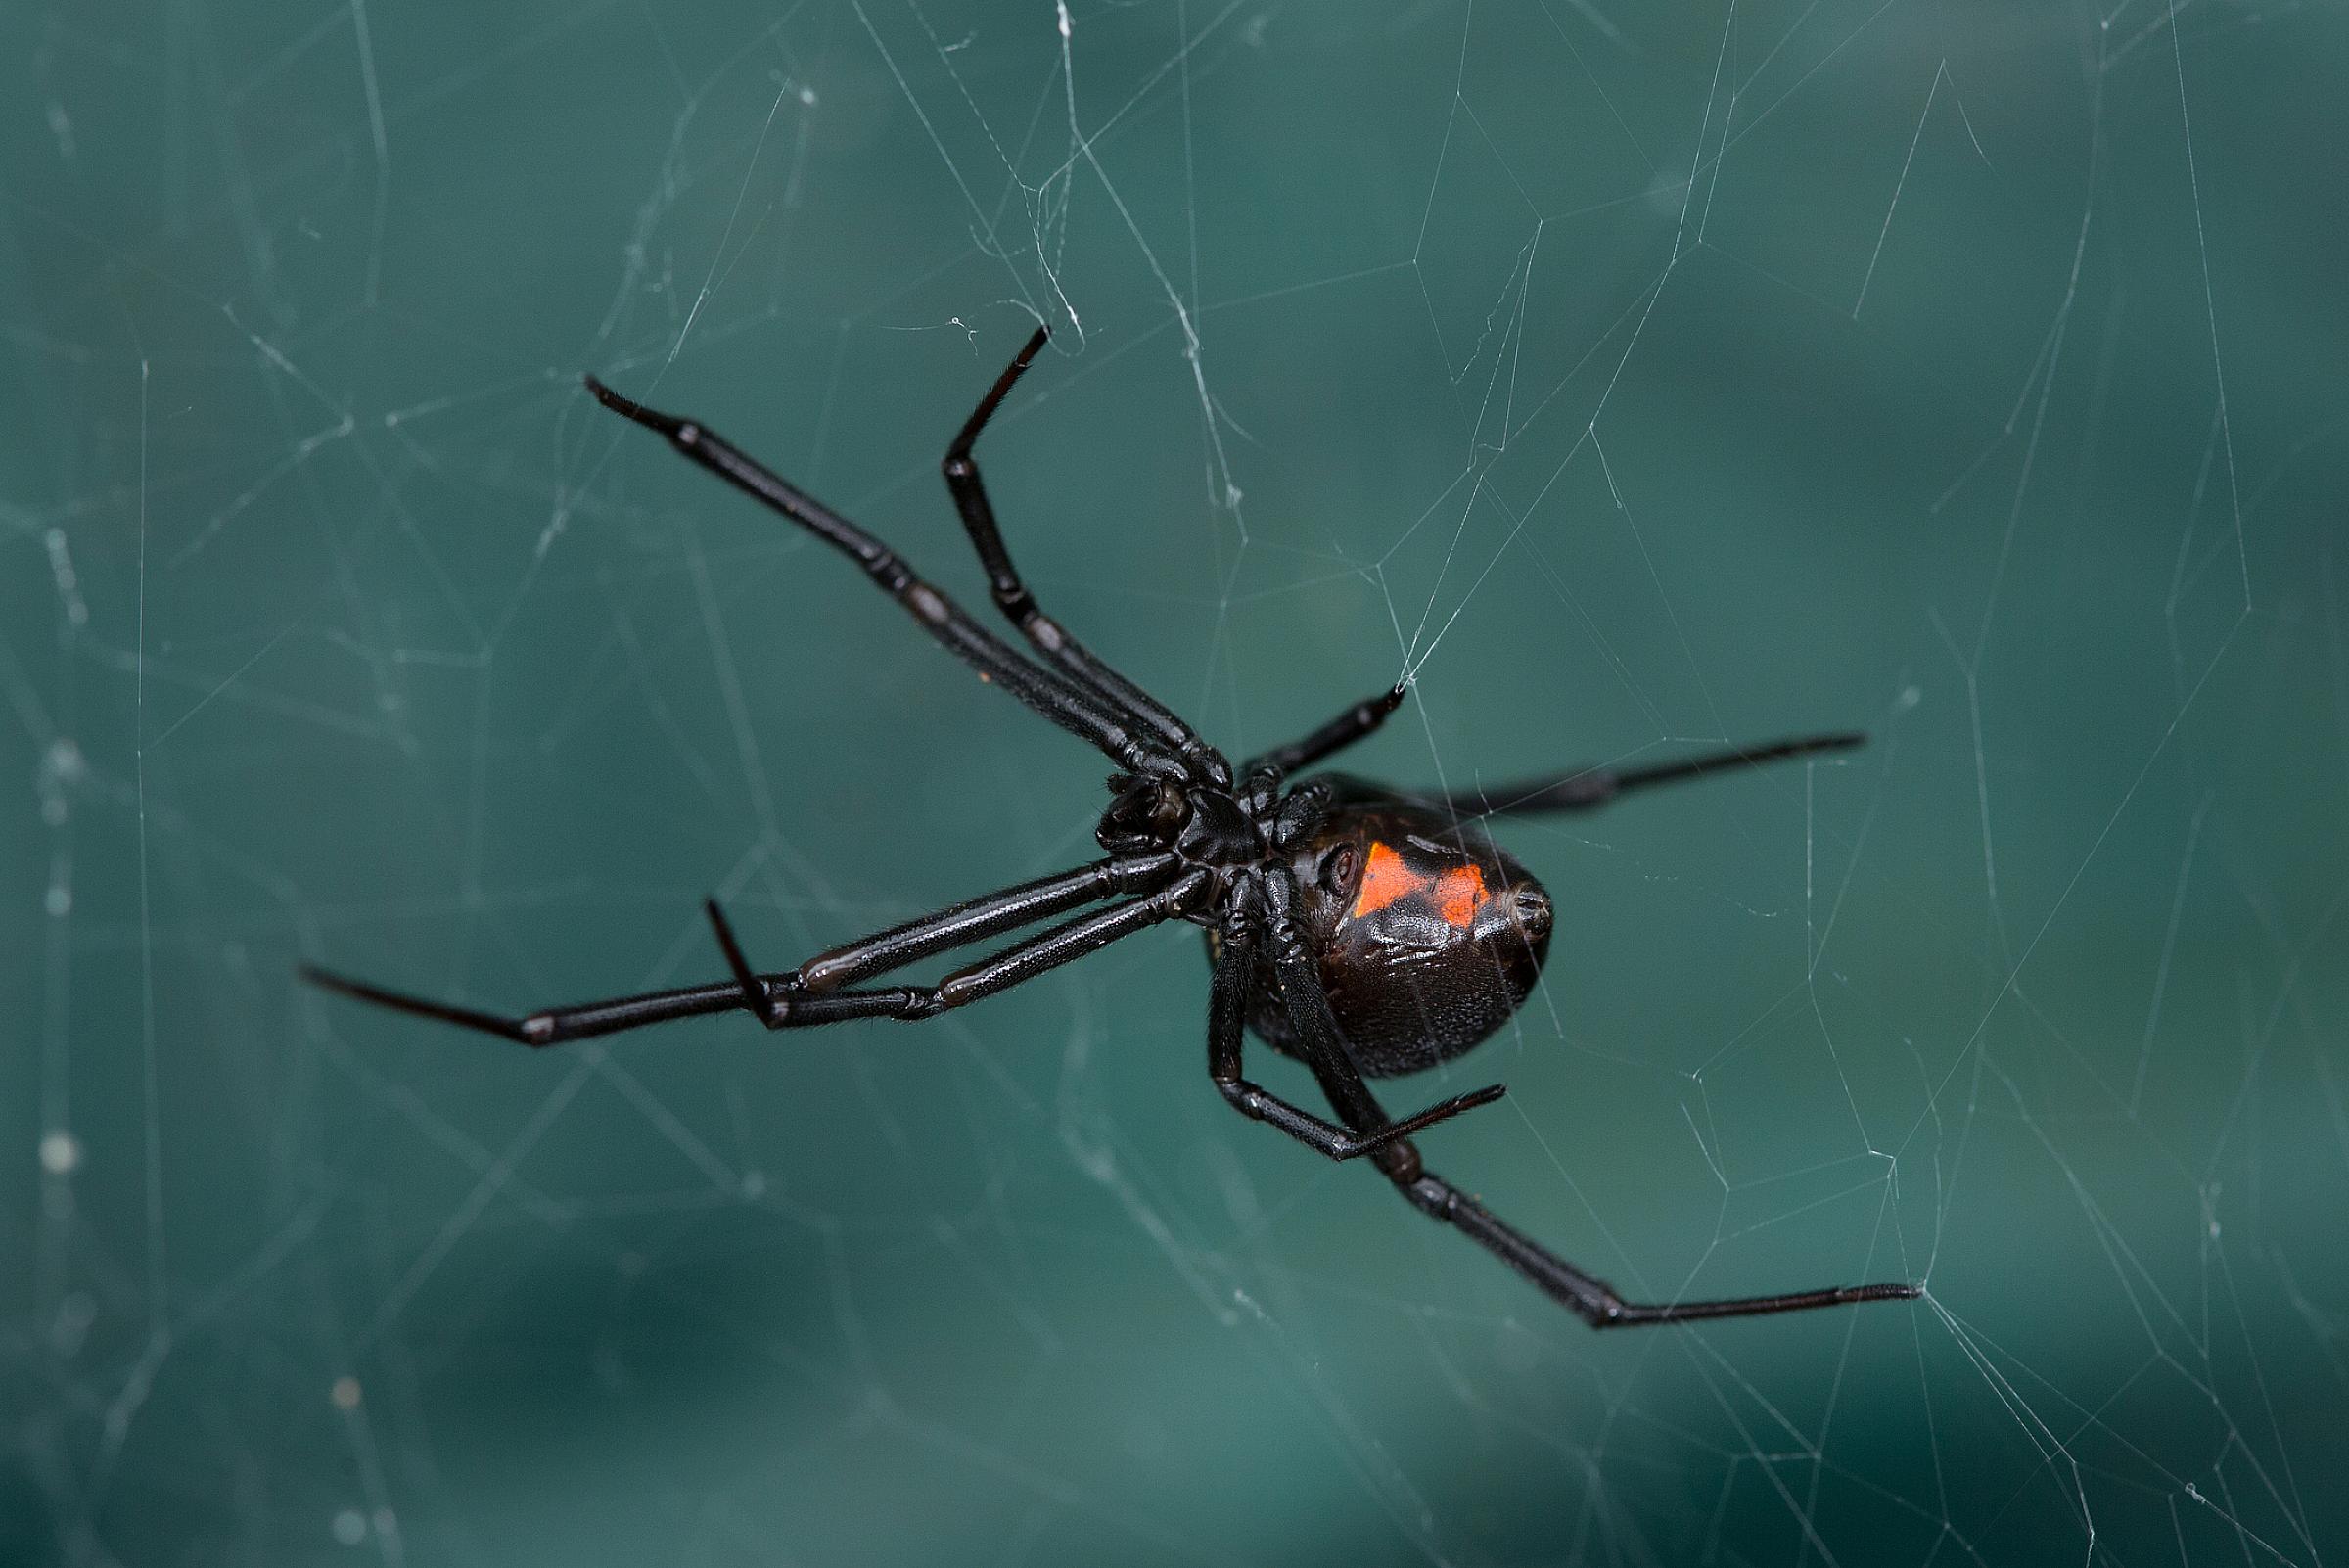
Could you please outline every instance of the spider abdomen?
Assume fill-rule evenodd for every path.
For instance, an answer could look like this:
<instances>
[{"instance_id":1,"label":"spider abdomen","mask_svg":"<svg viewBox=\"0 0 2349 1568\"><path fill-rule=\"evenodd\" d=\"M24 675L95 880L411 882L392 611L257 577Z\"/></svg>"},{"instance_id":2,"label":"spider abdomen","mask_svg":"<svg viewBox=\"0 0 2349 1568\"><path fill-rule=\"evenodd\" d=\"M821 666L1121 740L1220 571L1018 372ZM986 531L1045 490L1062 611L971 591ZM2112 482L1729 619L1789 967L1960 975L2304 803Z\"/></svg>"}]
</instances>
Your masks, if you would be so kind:
<instances>
[{"instance_id":1,"label":"spider abdomen","mask_svg":"<svg viewBox=\"0 0 2349 1568\"><path fill-rule=\"evenodd\" d=\"M1391 1077L1419 1072L1463 1053L1496 1032L1530 995L1546 954L1551 925L1551 901L1532 875L1474 826L1357 779L1333 778L1338 803L1313 833L1289 852L1289 869L1299 891L1298 926L1314 952L1337 1028L1355 1064L1367 1077ZM1285 1054L1301 1056L1299 1038L1271 965L1260 963L1249 998L1248 1025L1259 1038Z\"/></svg>"}]
</instances>

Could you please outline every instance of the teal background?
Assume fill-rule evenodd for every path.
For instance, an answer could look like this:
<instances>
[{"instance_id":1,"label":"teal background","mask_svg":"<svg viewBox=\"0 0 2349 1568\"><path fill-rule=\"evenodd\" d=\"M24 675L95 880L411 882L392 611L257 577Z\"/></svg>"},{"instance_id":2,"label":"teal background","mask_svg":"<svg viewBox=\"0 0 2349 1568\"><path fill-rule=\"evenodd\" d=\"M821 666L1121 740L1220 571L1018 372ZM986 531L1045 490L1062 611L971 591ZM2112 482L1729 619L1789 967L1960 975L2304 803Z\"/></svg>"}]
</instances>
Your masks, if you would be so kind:
<instances>
[{"instance_id":1,"label":"teal background","mask_svg":"<svg viewBox=\"0 0 2349 1568\"><path fill-rule=\"evenodd\" d=\"M0 1559L12 1563L2111 1563L2338 1561L2349 1550L2348 645L2338 543L2349 459L2340 5L1530 4L18 4L0 8ZM496 1008L714 977L697 900L714 890L771 966L934 905L1087 858L1103 761L973 682L836 560L588 402L579 371L708 419L984 602L934 466L948 435L1039 312L1058 335L981 450L1013 543L1047 606L1237 755L1409 674L1412 703L1351 761L1395 779L1458 784L1817 728L1868 727L1867 751L1506 830L1561 902L1547 981L1508 1031L1391 1104L1507 1080L1510 1098L1425 1138L1429 1160L1565 1255L1654 1296L1922 1277L1927 1303L1681 1331L1597 1336L1383 1188L1232 1117L1201 1073L1206 970L1189 933L1162 932L945 1020L776 1038L730 1019L535 1056L298 988L300 958Z\"/></svg>"}]
</instances>

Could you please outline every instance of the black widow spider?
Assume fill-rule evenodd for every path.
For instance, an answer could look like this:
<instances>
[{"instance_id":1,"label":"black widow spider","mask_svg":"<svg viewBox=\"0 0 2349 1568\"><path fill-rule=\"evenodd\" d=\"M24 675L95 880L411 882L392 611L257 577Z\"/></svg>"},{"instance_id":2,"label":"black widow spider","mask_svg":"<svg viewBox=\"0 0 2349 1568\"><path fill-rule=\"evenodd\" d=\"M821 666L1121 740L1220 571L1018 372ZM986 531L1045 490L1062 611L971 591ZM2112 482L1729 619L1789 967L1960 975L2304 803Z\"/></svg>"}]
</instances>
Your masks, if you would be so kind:
<instances>
[{"instance_id":1,"label":"black widow spider","mask_svg":"<svg viewBox=\"0 0 2349 1568\"><path fill-rule=\"evenodd\" d=\"M585 386L605 406L663 436L687 458L846 553L935 638L990 682L1119 763L1095 835L1107 858L965 901L818 955L789 973L754 972L714 899L705 908L733 978L713 984L543 1010L516 1020L416 997L306 966L309 981L363 1001L543 1046L740 1007L774 1031L880 1017L917 1021L984 998L1172 919L1204 926L1213 973L1208 1020L1210 1077L1232 1107L1336 1161L1367 1156L1416 1209L1458 1229L1595 1327L1667 1323L1919 1297L1916 1284L1880 1283L1732 1300L1637 1304L1523 1235L1425 1167L1409 1135L1503 1095L1498 1084L1391 1120L1363 1081L1420 1071L1462 1053L1499 1028L1530 992L1548 947L1552 905L1538 882L1480 828L1487 814L1589 810L1633 789L1860 745L1858 734L1822 735L1712 753L1635 770L1587 769L1469 795L1409 795L1340 775L1286 781L1378 728L1405 696L1401 684L1236 770L1174 713L1099 659L1039 610L1010 561L971 451L976 439L1048 338L1040 325L967 419L942 463L944 479L1001 610L1035 651L1027 658L983 627L884 545L696 422L650 409L587 376ZM1023 940L926 988L860 985L911 963L1112 898L1124 899ZM1243 1029L1307 1065L1337 1115L1332 1124L1243 1077Z\"/></svg>"}]
</instances>

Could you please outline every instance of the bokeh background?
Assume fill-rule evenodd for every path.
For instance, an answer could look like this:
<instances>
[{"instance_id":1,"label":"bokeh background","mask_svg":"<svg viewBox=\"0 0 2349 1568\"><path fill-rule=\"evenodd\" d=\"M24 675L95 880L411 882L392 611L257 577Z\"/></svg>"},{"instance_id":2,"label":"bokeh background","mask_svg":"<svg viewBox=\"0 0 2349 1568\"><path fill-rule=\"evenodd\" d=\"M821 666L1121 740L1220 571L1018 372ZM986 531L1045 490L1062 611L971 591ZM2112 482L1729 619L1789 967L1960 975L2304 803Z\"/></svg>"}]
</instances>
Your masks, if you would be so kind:
<instances>
[{"instance_id":1,"label":"bokeh background","mask_svg":"<svg viewBox=\"0 0 2349 1568\"><path fill-rule=\"evenodd\" d=\"M2349 1553L2348 646L2339 543L2349 467L2343 10L2337 3L19 3L0 11L0 1558L12 1563L2297 1563ZM971 679L836 559L590 404L578 372L708 418L984 604L935 462L977 394L1039 316L1057 335L981 450L1013 543L1048 607L1239 755L1407 675L1412 702L1354 763L1451 786L1818 728L1867 727L1868 750L1505 830L1561 901L1548 980L1508 1031L1393 1104L1505 1079L1512 1096L1425 1139L1430 1160L1512 1221L1632 1291L1714 1295L1913 1276L1926 1303L1671 1332L1597 1336L1384 1188L1233 1117L1204 1080L1199 944L1167 930L941 1022L774 1038L732 1018L537 1056L302 990L301 959L500 1009L715 976L698 899L716 891L770 966L975 892L1088 858L1103 761Z\"/></svg>"}]
</instances>

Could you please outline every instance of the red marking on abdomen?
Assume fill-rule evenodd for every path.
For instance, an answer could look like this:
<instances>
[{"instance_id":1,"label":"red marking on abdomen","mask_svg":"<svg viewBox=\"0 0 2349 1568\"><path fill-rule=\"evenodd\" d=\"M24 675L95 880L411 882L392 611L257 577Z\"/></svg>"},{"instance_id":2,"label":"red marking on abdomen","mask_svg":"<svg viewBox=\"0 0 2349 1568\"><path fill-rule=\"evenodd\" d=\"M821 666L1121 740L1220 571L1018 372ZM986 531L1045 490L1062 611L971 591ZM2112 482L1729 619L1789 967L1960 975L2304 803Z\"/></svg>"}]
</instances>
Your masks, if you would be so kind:
<instances>
[{"instance_id":1,"label":"red marking on abdomen","mask_svg":"<svg viewBox=\"0 0 2349 1568\"><path fill-rule=\"evenodd\" d=\"M1411 869L1388 844L1372 842L1358 899L1348 918L1358 918L1377 912L1408 897L1424 896L1442 919L1458 930L1470 928L1489 894L1481 871L1473 862L1458 865L1432 876Z\"/></svg>"},{"instance_id":2,"label":"red marking on abdomen","mask_svg":"<svg viewBox=\"0 0 2349 1568\"><path fill-rule=\"evenodd\" d=\"M1480 869L1471 863L1445 872L1434 882L1433 897L1438 912L1447 923L1456 928L1466 929L1472 926L1477 912L1486 899L1486 887Z\"/></svg>"},{"instance_id":3,"label":"red marking on abdomen","mask_svg":"<svg viewBox=\"0 0 2349 1568\"><path fill-rule=\"evenodd\" d=\"M1356 918L1375 912L1426 887L1427 881L1410 870L1387 843L1375 842L1370 846L1367 864L1357 902L1349 917Z\"/></svg>"}]
</instances>

